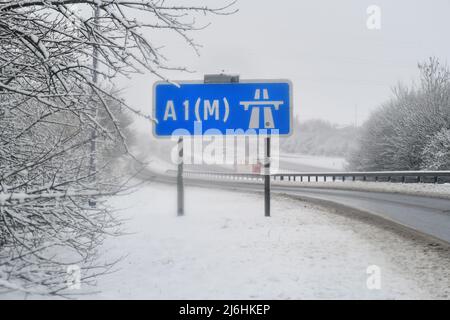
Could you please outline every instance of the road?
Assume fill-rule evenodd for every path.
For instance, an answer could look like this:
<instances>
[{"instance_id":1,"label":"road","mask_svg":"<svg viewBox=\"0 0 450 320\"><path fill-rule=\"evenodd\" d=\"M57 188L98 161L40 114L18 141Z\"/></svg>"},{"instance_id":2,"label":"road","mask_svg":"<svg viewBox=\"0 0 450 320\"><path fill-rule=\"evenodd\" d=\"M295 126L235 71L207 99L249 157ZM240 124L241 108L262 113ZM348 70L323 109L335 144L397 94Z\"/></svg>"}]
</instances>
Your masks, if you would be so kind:
<instances>
[{"instance_id":1,"label":"road","mask_svg":"<svg viewBox=\"0 0 450 320\"><path fill-rule=\"evenodd\" d=\"M357 191L295 187L273 186L274 192L282 192L288 194L323 200L360 210L395 222L399 224L429 235L446 242L450 243L450 200L444 199L431 198L423 196L395 194L377 192Z\"/></svg>"},{"instance_id":2,"label":"road","mask_svg":"<svg viewBox=\"0 0 450 320\"><path fill-rule=\"evenodd\" d=\"M320 188L297 186L281 185L273 184L271 189L273 193L284 194L306 200L318 201L330 205L354 209L396 224L429 236L449 244L450 242L450 199L441 199L424 196L362 191L342 190ZM192 185L211 186L236 190L259 192L263 192L263 184L259 183L238 181L231 181L186 179L186 185ZM175 183L174 177L169 177L152 175L153 179L165 182Z\"/></svg>"}]
</instances>

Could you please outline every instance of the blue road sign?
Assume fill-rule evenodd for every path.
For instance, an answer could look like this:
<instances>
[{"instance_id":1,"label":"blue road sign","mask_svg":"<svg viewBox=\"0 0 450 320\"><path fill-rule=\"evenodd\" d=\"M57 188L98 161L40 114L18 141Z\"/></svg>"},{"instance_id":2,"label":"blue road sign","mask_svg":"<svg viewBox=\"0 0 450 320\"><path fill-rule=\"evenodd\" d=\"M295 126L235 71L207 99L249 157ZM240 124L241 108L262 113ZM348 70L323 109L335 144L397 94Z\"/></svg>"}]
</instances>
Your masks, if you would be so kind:
<instances>
[{"instance_id":1,"label":"blue road sign","mask_svg":"<svg viewBox=\"0 0 450 320\"><path fill-rule=\"evenodd\" d=\"M157 121L154 126L154 133L156 137L173 136L230 134L235 135L269 134L276 135L290 135L292 128L292 86L290 80L273 80L261 81L242 81L238 83L209 83L186 81L177 82L180 86L164 82L158 82L154 85L153 94L153 109L154 117Z\"/></svg>"}]
</instances>

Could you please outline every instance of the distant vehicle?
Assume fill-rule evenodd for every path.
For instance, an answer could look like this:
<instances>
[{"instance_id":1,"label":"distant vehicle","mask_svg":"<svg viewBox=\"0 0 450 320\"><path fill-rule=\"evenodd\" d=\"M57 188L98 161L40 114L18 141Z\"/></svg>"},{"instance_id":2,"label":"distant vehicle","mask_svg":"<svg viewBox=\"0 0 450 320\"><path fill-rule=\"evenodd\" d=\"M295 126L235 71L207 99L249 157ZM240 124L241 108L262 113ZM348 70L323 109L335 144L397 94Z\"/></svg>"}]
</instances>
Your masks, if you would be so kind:
<instances>
[{"instance_id":1,"label":"distant vehicle","mask_svg":"<svg viewBox=\"0 0 450 320\"><path fill-rule=\"evenodd\" d=\"M262 164L261 164L260 160L257 160L257 163L252 165L252 173L257 173L257 174L261 173Z\"/></svg>"}]
</instances>

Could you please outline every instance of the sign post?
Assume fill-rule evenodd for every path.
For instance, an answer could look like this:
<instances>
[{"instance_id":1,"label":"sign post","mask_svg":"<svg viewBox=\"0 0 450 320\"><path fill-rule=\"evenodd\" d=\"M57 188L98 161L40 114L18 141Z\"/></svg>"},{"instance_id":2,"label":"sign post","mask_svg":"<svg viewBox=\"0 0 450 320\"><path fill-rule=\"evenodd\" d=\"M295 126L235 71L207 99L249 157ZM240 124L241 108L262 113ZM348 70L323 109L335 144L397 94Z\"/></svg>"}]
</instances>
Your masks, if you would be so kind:
<instances>
[{"instance_id":1,"label":"sign post","mask_svg":"<svg viewBox=\"0 0 450 320\"><path fill-rule=\"evenodd\" d=\"M152 133L158 138L169 138L178 137L178 158L177 191L178 215L182 216L184 212L183 164L183 137L214 136L263 136L265 141L264 182L265 206L265 216L270 216L271 136L287 136L291 134L293 121L292 86L290 80L240 80L238 76L219 74L221 75L205 75L204 81L193 81L155 82L153 89L153 110L155 122Z\"/></svg>"},{"instance_id":2,"label":"sign post","mask_svg":"<svg viewBox=\"0 0 450 320\"><path fill-rule=\"evenodd\" d=\"M178 162L177 183L177 215L179 216L183 216L184 214L184 192L183 171L183 163L184 159L183 144L183 137L179 136L177 144L178 150Z\"/></svg>"},{"instance_id":3,"label":"sign post","mask_svg":"<svg viewBox=\"0 0 450 320\"><path fill-rule=\"evenodd\" d=\"M270 136L269 136L265 138L265 153L264 174L265 174L264 179L264 203L265 215L266 217L270 217L270 165L271 158L270 160L271 146L271 140Z\"/></svg>"}]
</instances>

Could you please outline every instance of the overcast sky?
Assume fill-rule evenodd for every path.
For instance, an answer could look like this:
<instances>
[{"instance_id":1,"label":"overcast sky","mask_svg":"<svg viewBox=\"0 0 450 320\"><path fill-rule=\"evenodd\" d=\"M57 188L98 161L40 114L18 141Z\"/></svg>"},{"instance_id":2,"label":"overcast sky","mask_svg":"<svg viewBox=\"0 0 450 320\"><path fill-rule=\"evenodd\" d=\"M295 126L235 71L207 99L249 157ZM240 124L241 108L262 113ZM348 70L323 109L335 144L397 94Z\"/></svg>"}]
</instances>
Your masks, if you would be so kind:
<instances>
[{"instance_id":1,"label":"overcast sky","mask_svg":"<svg viewBox=\"0 0 450 320\"><path fill-rule=\"evenodd\" d=\"M418 79L417 62L425 60L430 56L437 56L444 62L450 61L450 0L397 0L393 1L335 0L296 1L290 0L239 0L235 6L240 11L231 16L210 16L205 18L212 23L208 28L191 34L202 46L199 57L187 46L164 35L149 34L155 42L166 45L165 53L175 65L185 65L196 73L170 73L174 79L202 79L205 73L239 73L242 79L288 78L292 80L294 87L294 112L301 119L318 118L341 124L362 123L374 108L390 97L392 86L399 82L410 83ZM125 88L123 95L129 103L150 113L152 99L151 90L155 77L146 73L118 83ZM369 30L366 25L368 17L366 10L369 5L378 5L381 10L381 30ZM211 6L223 4L227 1L203 1ZM181 1L184 5L190 1Z\"/></svg>"}]
</instances>

